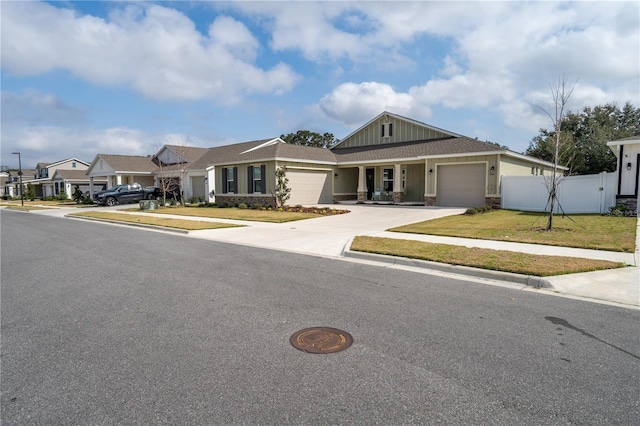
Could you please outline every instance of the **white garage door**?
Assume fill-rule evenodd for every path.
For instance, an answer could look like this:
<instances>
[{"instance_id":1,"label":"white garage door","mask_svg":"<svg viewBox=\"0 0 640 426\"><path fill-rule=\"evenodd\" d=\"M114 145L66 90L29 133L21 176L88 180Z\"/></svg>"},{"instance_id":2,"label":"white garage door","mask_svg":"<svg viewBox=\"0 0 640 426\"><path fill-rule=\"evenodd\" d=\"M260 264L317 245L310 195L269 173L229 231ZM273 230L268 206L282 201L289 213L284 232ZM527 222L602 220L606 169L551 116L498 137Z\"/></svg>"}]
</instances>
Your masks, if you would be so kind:
<instances>
[{"instance_id":1,"label":"white garage door","mask_svg":"<svg viewBox=\"0 0 640 426\"><path fill-rule=\"evenodd\" d=\"M485 164L471 164L467 165L456 165L438 166L437 173L437 206L460 207L473 207L485 204L485 183L486 179L485 172L486 167Z\"/></svg>"},{"instance_id":2,"label":"white garage door","mask_svg":"<svg viewBox=\"0 0 640 426\"><path fill-rule=\"evenodd\" d=\"M294 170L288 169L285 176L290 180L288 185L291 189L290 198L286 204L293 206L298 205L307 205L326 204L332 202L330 171Z\"/></svg>"}]
</instances>

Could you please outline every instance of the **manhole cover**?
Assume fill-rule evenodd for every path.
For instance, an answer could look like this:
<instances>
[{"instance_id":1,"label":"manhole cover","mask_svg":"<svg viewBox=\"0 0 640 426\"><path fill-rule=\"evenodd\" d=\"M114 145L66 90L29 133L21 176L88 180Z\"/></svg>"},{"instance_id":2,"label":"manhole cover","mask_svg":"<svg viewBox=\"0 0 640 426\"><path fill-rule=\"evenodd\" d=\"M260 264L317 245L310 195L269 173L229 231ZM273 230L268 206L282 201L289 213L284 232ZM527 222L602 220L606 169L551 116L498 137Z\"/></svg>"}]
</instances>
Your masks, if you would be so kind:
<instances>
[{"instance_id":1,"label":"manhole cover","mask_svg":"<svg viewBox=\"0 0 640 426\"><path fill-rule=\"evenodd\" d=\"M305 352L319 354L332 353L344 350L351 346L353 339L349 333L338 329L326 327L312 327L295 332L290 338L291 345L300 350Z\"/></svg>"}]
</instances>

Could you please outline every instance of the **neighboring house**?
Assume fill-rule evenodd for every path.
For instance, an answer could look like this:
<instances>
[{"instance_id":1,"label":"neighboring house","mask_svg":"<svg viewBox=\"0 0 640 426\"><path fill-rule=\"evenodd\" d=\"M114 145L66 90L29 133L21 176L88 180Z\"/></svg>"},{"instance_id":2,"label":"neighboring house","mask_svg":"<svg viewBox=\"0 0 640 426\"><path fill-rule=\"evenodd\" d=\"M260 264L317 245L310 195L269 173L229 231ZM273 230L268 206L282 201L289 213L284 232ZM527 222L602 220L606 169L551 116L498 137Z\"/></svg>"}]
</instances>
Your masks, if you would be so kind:
<instances>
[{"instance_id":1,"label":"neighboring house","mask_svg":"<svg viewBox=\"0 0 640 426\"><path fill-rule=\"evenodd\" d=\"M20 179L18 170L9 170L9 171L0 173L0 195L10 197L20 197L19 184ZM35 175L35 170L31 169L23 169L23 178L24 194L26 195L26 184L24 184L27 180L32 180Z\"/></svg>"},{"instance_id":2,"label":"neighboring house","mask_svg":"<svg viewBox=\"0 0 640 426\"><path fill-rule=\"evenodd\" d=\"M638 204L638 192L640 184L640 136L634 136L619 140L607 142L607 144L617 158L617 184L616 203L625 205L629 210L633 211L640 212Z\"/></svg>"},{"instance_id":3,"label":"neighboring house","mask_svg":"<svg viewBox=\"0 0 640 426\"><path fill-rule=\"evenodd\" d=\"M105 180L107 189L117 185L138 183L144 187L149 186L155 186L155 181L154 174L159 171L158 165L154 163L152 156L137 156L119 155L97 154L86 172L89 179L89 190L92 195L98 192L101 186L98 182Z\"/></svg>"},{"instance_id":4,"label":"neighboring house","mask_svg":"<svg viewBox=\"0 0 640 426\"><path fill-rule=\"evenodd\" d=\"M291 190L290 205L331 203L344 200L400 202L418 203L433 206L473 206L488 204L499 207L501 200L500 191L501 175L548 175L553 167L551 163L510 151L489 143L483 142L388 112L383 112L330 149L313 148L287 144L278 138L249 142L210 149L205 156L210 160L207 177L211 188L215 191L215 202L223 201L267 204L273 201L276 168L284 166Z\"/></svg>"},{"instance_id":5,"label":"neighboring house","mask_svg":"<svg viewBox=\"0 0 640 426\"><path fill-rule=\"evenodd\" d=\"M90 188L90 179L85 170L61 170L63 169L55 171L51 179L55 190L60 192L64 191L68 199L72 199L75 188L77 185L79 189L83 194L91 193ZM106 189L107 178L94 178L93 184L94 186L94 190L101 190Z\"/></svg>"},{"instance_id":6,"label":"neighboring house","mask_svg":"<svg viewBox=\"0 0 640 426\"><path fill-rule=\"evenodd\" d=\"M195 164L199 158L200 158L210 150L208 148L194 147L179 145L164 145L153 158L154 162L158 165L158 169L155 173L156 181L156 185L164 190L174 184L179 185L187 201L192 195L201 196L207 199L206 178L206 167L200 167L199 163Z\"/></svg>"},{"instance_id":7,"label":"neighboring house","mask_svg":"<svg viewBox=\"0 0 640 426\"><path fill-rule=\"evenodd\" d=\"M2 171L4 172L0 172L0 196L4 197L5 196L10 196L12 197L11 191L13 180L10 176L10 172L6 172Z\"/></svg>"},{"instance_id":8,"label":"neighboring house","mask_svg":"<svg viewBox=\"0 0 640 426\"><path fill-rule=\"evenodd\" d=\"M90 164L72 157L67 159L52 163L38 163L33 178L27 178L27 173L23 172L23 184L32 183L36 198L59 196L63 190L58 184L57 188L52 179L54 173L58 170L77 170L86 171Z\"/></svg>"}]
</instances>

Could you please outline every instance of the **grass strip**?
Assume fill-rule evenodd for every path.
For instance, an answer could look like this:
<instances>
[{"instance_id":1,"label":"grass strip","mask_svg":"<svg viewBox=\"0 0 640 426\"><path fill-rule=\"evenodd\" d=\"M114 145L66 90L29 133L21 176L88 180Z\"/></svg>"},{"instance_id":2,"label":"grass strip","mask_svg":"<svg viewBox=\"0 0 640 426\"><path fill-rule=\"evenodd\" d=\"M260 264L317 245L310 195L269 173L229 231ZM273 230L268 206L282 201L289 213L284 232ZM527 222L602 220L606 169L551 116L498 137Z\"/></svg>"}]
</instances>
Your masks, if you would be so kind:
<instances>
[{"instance_id":1,"label":"grass strip","mask_svg":"<svg viewBox=\"0 0 640 426\"><path fill-rule=\"evenodd\" d=\"M542 277L625 267L624 263L560 256L553 256L537 255L499 250L476 248L471 248L453 245L429 243L417 241L375 237L357 236L352 243L351 250L363 252L417 259L449 264Z\"/></svg>"},{"instance_id":2,"label":"grass strip","mask_svg":"<svg viewBox=\"0 0 640 426\"><path fill-rule=\"evenodd\" d=\"M215 229L237 227L242 225L236 225L216 222L178 219L148 216L142 215L132 215L123 213L101 212L82 212L71 214L68 216L94 218L111 220L128 223L132 223L150 225L177 229L190 230L196 230Z\"/></svg>"},{"instance_id":3,"label":"grass strip","mask_svg":"<svg viewBox=\"0 0 640 426\"><path fill-rule=\"evenodd\" d=\"M261 210L230 208L202 207L162 207L156 210L149 210L129 209L126 211L134 211L144 213L166 214L188 216L249 221L282 223L319 217L323 215L318 214L299 212L292 212L272 210Z\"/></svg>"},{"instance_id":4,"label":"grass strip","mask_svg":"<svg viewBox=\"0 0 640 426\"><path fill-rule=\"evenodd\" d=\"M604 216L595 214L577 214L563 217L559 215L554 216L553 231L545 231L548 214L505 210L498 210L478 215L456 215L393 228L388 231L409 233L459 237L479 239L518 242L568 247L625 252L633 252L635 248L637 218Z\"/></svg>"},{"instance_id":5,"label":"grass strip","mask_svg":"<svg viewBox=\"0 0 640 426\"><path fill-rule=\"evenodd\" d=\"M6 205L5 209L14 210L26 211L39 210L50 210L50 208L41 206L27 205L23 206L19 205Z\"/></svg>"}]
</instances>

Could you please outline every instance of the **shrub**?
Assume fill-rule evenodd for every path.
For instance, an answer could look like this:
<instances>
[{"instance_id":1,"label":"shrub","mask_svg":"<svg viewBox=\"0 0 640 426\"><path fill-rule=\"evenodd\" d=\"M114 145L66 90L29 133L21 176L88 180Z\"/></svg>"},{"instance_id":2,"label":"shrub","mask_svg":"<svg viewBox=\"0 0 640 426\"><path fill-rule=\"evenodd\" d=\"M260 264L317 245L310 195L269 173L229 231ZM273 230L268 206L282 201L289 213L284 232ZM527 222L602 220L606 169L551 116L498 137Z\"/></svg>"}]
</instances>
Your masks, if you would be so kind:
<instances>
[{"instance_id":1,"label":"shrub","mask_svg":"<svg viewBox=\"0 0 640 426\"><path fill-rule=\"evenodd\" d=\"M199 204L200 202L200 201L199 197L195 196L193 196L189 198L188 202L191 204Z\"/></svg>"},{"instance_id":2,"label":"shrub","mask_svg":"<svg viewBox=\"0 0 640 426\"><path fill-rule=\"evenodd\" d=\"M249 206L245 203L239 203L237 207L240 209L247 209L248 207Z\"/></svg>"},{"instance_id":3,"label":"shrub","mask_svg":"<svg viewBox=\"0 0 640 426\"><path fill-rule=\"evenodd\" d=\"M252 209L259 210L261 210L263 208L262 204L258 203L256 203L252 205Z\"/></svg>"},{"instance_id":4,"label":"shrub","mask_svg":"<svg viewBox=\"0 0 640 426\"><path fill-rule=\"evenodd\" d=\"M476 215L480 213L477 208L473 207L475 208L470 208L466 210L464 214L467 215Z\"/></svg>"},{"instance_id":5,"label":"shrub","mask_svg":"<svg viewBox=\"0 0 640 426\"><path fill-rule=\"evenodd\" d=\"M625 216L629 215L627 210L628 210L626 205L622 204L618 204L618 205L610 207L608 212L604 215L610 216L614 216L618 217Z\"/></svg>"}]
</instances>

